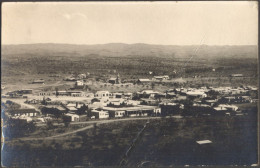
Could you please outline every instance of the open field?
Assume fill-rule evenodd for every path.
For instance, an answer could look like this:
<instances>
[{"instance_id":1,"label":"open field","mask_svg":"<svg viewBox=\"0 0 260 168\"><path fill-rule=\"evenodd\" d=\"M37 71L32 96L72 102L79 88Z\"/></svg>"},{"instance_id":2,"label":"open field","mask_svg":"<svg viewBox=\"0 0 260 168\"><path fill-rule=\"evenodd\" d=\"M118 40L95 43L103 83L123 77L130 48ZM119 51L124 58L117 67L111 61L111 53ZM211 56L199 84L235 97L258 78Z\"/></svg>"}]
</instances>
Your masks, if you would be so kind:
<instances>
[{"instance_id":1,"label":"open field","mask_svg":"<svg viewBox=\"0 0 260 168\"><path fill-rule=\"evenodd\" d=\"M69 45L65 47L61 45L52 46L39 44L37 49L37 44L32 46L28 45L8 46L3 47L1 62L2 74L2 81L9 84L16 83L27 84L35 79L44 78L47 84L52 84L58 82L68 75L82 73L91 72L89 77L102 81L107 79L120 73L121 79L134 80L141 78L151 78L155 75L167 74L172 78L178 77L189 78L195 76L199 76L205 79L214 77L222 80L215 81L203 81L206 83L228 84L233 83L235 79L222 79L222 77L227 77L231 74L241 73L246 77L251 77L246 80L240 80L241 83L257 84L257 47L253 46L203 46L201 50L194 55L195 46L172 46L168 53L157 52L151 53L141 50L144 48L155 48L157 49L164 46L146 46L139 47L135 45L127 47L122 47L118 49L120 54L115 54L112 49L116 47L116 44L103 47L109 50L110 54L104 53L96 53L102 51L102 46L92 49L85 49L89 47ZM57 74L61 77L48 77L52 74ZM75 46L79 50L75 54ZM62 48L64 52L56 52ZM149 75L149 71L153 71L153 75ZM139 52L130 52L134 50Z\"/></svg>"}]
</instances>

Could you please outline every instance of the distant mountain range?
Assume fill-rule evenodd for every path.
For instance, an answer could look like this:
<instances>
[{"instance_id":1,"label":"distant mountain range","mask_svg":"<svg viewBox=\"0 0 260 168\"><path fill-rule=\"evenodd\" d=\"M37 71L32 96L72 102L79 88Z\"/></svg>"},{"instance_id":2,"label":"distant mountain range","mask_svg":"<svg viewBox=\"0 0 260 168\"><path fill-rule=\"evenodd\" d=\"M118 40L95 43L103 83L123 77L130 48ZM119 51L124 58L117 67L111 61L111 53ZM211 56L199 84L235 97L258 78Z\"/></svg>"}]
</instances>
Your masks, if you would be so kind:
<instances>
[{"instance_id":1,"label":"distant mountain range","mask_svg":"<svg viewBox=\"0 0 260 168\"><path fill-rule=\"evenodd\" d=\"M33 56L67 56L71 57L78 56L92 56L115 57L138 56L166 57L189 57L193 55L197 57L224 58L230 57L243 58L257 58L257 46L250 45L246 46L216 46L200 45L202 46L194 45L187 46L167 45L155 45L139 43L135 44L111 43L106 44L88 45L61 44L60 44L45 43L47 44L31 44L9 45L2 45L1 53L3 57L8 56L15 56L19 55L24 56L28 55Z\"/></svg>"}]
</instances>

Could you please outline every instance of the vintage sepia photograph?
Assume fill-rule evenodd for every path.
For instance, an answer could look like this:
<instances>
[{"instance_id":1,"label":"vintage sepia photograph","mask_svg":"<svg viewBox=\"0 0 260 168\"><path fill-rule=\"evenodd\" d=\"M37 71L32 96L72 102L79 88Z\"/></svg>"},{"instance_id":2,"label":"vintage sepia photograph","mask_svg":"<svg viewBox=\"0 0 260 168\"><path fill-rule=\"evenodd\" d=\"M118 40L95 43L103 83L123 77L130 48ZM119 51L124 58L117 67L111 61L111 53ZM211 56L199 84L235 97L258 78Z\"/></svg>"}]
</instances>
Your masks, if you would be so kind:
<instances>
[{"instance_id":1,"label":"vintage sepia photograph","mask_svg":"<svg viewBox=\"0 0 260 168\"><path fill-rule=\"evenodd\" d=\"M2 130L1 149L1 166L6 167L144 167L207 166L259 166L258 143L258 79L258 1L110 1L100 1L60 2L3 2L1 13L1 123Z\"/></svg>"}]
</instances>

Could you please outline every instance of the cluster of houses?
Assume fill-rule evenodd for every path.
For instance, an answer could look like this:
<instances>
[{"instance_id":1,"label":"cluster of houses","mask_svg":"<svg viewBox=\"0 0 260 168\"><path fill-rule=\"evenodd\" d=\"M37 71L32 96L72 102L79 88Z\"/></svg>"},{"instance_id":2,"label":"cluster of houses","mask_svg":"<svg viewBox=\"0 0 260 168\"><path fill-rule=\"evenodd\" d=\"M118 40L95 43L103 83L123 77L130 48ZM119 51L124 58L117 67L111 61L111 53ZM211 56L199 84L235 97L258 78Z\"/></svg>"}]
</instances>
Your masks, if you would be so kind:
<instances>
[{"instance_id":1,"label":"cluster of houses","mask_svg":"<svg viewBox=\"0 0 260 168\"><path fill-rule=\"evenodd\" d=\"M199 88L179 88L169 89L164 92L162 92L151 90L145 90L133 93L129 92L120 92L98 91L94 93L79 91L61 91L39 92L36 94L43 99L27 99L24 103L41 105L41 111L37 111L34 109L15 108L10 108L9 113L13 118L24 119L30 122L33 118L37 118L43 122L46 117L49 119L62 117L69 121L74 122L85 121L91 119L101 119L114 118L131 117L154 116L188 115L243 115L242 111L235 105L239 103L251 103L257 101L257 98L253 98L249 95L256 94L257 96L257 88L253 87L240 87L236 88L228 87L220 87L216 88L210 87L203 87ZM52 101L52 96L58 96L89 97L89 101ZM17 94L21 96L34 94L33 90L28 89L24 90L19 90L7 93L11 98L16 98Z\"/></svg>"},{"instance_id":2,"label":"cluster of houses","mask_svg":"<svg viewBox=\"0 0 260 168\"><path fill-rule=\"evenodd\" d=\"M69 121L75 122L84 121L91 119L101 119L114 118L131 117L154 116L185 115L242 115L241 110L235 105L241 103L251 103L257 101L257 96L253 97L251 95L258 95L258 88L249 86L233 88L231 87L211 87L189 88L175 88L164 91L144 90L137 92L112 92L104 90L93 92L87 91L83 89L85 86L84 79L86 79L89 74L80 74L78 75L65 78L66 81L75 81L75 87L68 90L42 91L38 91L30 89L26 89L9 92L1 96L8 98L26 98L25 103L35 106L40 107L38 111L34 109L14 108L16 109L7 110L10 116L16 118L30 120L34 118L37 118L43 122L46 117L49 119L62 117ZM169 75L163 75L161 76L155 76L151 79L138 79L137 84L142 84L157 81L164 81L169 80ZM133 85L133 83L122 83L119 74L116 77L108 79L106 84L111 85ZM73 97L86 98L89 100L81 101L66 101L66 96ZM54 97L59 97L63 95L65 100L61 101L53 100ZM44 83L44 79L34 80L34 83ZM38 98L29 99L31 95L38 97ZM8 109L10 105L6 105Z\"/></svg>"}]
</instances>

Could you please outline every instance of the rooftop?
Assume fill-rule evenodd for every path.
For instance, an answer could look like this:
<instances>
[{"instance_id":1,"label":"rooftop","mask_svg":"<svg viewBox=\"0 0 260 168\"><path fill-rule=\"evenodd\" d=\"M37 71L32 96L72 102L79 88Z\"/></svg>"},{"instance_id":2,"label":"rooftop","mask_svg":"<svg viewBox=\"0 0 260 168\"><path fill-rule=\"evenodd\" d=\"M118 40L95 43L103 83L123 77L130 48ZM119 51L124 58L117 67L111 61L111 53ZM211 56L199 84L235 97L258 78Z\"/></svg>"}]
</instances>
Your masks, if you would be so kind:
<instances>
[{"instance_id":1,"label":"rooftop","mask_svg":"<svg viewBox=\"0 0 260 168\"><path fill-rule=\"evenodd\" d=\"M202 140L200 141L195 141L199 144L201 145L204 144L208 144L213 142L209 140Z\"/></svg>"}]
</instances>

